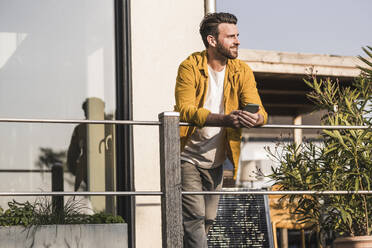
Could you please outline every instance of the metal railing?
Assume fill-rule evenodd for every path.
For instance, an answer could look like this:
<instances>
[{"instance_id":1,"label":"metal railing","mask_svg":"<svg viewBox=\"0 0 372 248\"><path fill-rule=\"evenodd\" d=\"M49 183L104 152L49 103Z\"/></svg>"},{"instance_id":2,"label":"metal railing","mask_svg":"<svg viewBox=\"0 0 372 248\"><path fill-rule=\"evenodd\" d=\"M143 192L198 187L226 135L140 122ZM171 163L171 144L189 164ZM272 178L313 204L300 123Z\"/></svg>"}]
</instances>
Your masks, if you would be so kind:
<instances>
[{"instance_id":1,"label":"metal railing","mask_svg":"<svg viewBox=\"0 0 372 248\"><path fill-rule=\"evenodd\" d=\"M224 195L228 194L233 195L285 195L314 194L318 195L333 194L343 195L348 194L372 194L372 191L278 191L225 191L203 192L181 192L180 146L179 126L192 126L192 124L179 122L179 114L175 112L164 112L159 115L159 121L142 121L120 120L61 120L39 119L26 119L0 118L0 123L8 122L15 123L39 123L70 124L98 124L159 126L160 162L161 191L137 191L81 192L0 192L0 196L161 196L162 239L163 247L182 247L183 238L182 221L182 194L187 195L193 194L204 195ZM264 125L259 128L303 129L371 129L371 127L365 126L332 126L310 125Z\"/></svg>"},{"instance_id":2,"label":"metal railing","mask_svg":"<svg viewBox=\"0 0 372 248\"><path fill-rule=\"evenodd\" d=\"M44 119L27 119L21 118L23 119L11 118L0 118L0 123L4 122L13 123L44 123L49 124L47 123L62 124L103 124L126 125L135 125L154 126L158 126L162 125L162 121L143 121L121 120L80 120ZM281 125L270 124L264 125L257 128L292 129L331 129L329 130L336 129L372 129L368 126L346 126L338 125L332 126L328 125ZM184 122L179 122L179 126L193 126L193 124ZM174 113L172 112L164 112L167 113Z\"/></svg>"}]
</instances>

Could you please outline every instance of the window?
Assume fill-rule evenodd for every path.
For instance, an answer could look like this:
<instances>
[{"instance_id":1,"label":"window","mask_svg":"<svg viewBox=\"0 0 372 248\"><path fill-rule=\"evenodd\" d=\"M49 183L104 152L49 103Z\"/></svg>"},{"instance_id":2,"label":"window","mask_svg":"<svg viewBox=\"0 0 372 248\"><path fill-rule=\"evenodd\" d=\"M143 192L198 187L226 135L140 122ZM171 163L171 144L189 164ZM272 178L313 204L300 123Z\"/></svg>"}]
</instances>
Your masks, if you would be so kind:
<instances>
[{"instance_id":1,"label":"window","mask_svg":"<svg viewBox=\"0 0 372 248\"><path fill-rule=\"evenodd\" d=\"M79 119L115 119L116 105L115 49L115 28L114 1L90 0L22 0L16 1L6 0L0 2L0 118ZM100 191L115 189L115 128L111 125L34 124L0 123L0 191L51 191L51 176L49 171L55 162L60 160L64 168L64 191L81 190ZM93 197L88 201L93 210L102 210L115 211L115 201L109 197ZM6 207L7 198L0 197L0 206ZM29 196L23 200L30 200Z\"/></svg>"}]
</instances>

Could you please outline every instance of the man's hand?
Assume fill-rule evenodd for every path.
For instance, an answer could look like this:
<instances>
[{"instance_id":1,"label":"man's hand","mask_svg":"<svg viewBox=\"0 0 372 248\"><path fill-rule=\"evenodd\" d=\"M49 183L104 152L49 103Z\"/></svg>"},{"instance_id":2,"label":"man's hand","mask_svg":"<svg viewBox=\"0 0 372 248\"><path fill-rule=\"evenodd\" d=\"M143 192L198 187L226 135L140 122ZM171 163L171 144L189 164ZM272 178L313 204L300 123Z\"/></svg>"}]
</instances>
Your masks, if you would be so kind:
<instances>
[{"instance_id":1,"label":"man's hand","mask_svg":"<svg viewBox=\"0 0 372 248\"><path fill-rule=\"evenodd\" d=\"M263 124L263 120L264 120L262 115L258 113L252 113L245 111L239 111L238 116L239 122L242 127L245 127L249 128L261 125Z\"/></svg>"},{"instance_id":2,"label":"man's hand","mask_svg":"<svg viewBox=\"0 0 372 248\"><path fill-rule=\"evenodd\" d=\"M237 111L232 111L230 114L226 115L224 115L224 119L223 122L224 126L227 126L235 128L239 128L241 127L239 119L239 110L235 110Z\"/></svg>"},{"instance_id":3,"label":"man's hand","mask_svg":"<svg viewBox=\"0 0 372 248\"><path fill-rule=\"evenodd\" d=\"M205 124L213 126L226 126L236 128L242 127L239 121L239 110L235 110L237 111L232 111L231 113L227 115L210 113L207 117L206 122Z\"/></svg>"},{"instance_id":4,"label":"man's hand","mask_svg":"<svg viewBox=\"0 0 372 248\"><path fill-rule=\"evenodd\" d=\"M210 113L207 117L206 122L205 124L213 126L226 126L236 128L246 127L248 128L256 126L262 125L264 120L262 115L258 113L250 113L246 111L238 110L236 110L231 112L231 113L227 115Z\"/></svg>"}]
</instances>

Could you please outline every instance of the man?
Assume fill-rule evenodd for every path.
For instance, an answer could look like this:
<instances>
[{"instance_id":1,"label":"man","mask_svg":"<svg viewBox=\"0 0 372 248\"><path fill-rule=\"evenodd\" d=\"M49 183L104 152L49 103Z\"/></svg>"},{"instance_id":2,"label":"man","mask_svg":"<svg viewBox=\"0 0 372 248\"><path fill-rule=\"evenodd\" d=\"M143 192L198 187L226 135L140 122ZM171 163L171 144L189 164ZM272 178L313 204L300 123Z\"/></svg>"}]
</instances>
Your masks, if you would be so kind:
<instances>
[{"instance_id":1,"label":"man","mask_svg":"<svg viewBox=\"0 0 372 248\"><path fill-rule=\"evenodd\" d=\"M75 177L75 181L74 190L77 192L82 182L86 183L84 186L86 190L88 185L87 172L87 141L87 124L80 123L74 128L70 143L67 154L67 166L69 170ZM88 98L82 103L82 108L84 112L85 118L88 119Z\"/></svg>"},{"instance_id":2,"label":"man","mask_svg":"<svg viewBox=\"0 0 372 248\"><path fill-rule=\"evenodd\" d=\"M213 191L222 189L223 171L222 164L228 157L235 167L236 174L240 152L241 127L252 127L266 124L267 115L260 100L252 70L243 62L237 59L240 42L238 38L237 19L234 15L227 13L215 13L206 15L200 25L200 33L206 50L202 52L196 52L189 56L179 67L175 90L176 105L175 110L179 112L181 121L194 123L196 127L180 127L181 143L181 159L182 191ZM183 208L184 247L207 247L207 240L206 235L217 214L219 195L202 196L198 195L184 195L182 200ZM259 104L260 108L257 114L239 110L249 103Z\"/></svg>"}]
</instances>

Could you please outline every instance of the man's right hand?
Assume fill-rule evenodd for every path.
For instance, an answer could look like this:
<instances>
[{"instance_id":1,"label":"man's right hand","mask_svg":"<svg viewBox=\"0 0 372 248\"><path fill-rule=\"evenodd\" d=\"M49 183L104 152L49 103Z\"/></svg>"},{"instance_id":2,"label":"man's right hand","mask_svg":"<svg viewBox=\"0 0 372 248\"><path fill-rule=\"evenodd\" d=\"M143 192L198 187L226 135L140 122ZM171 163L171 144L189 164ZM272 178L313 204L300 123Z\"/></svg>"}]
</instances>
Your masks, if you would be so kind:
<instances>
[{"instance_id":1,"label":"man's right hand","mask_svg":"<svg viewBox=\"0 0 372 248\"><path fill-rule=\"evenodd\" d=\"M224 126L227 126L235 128L240 128L241 126L239 119L239 114L240 110L237 110L233 111L229 114L224 116Z\"/></svg>"},{"instance_id":2,"label":"man's right hand","mask_svg":"<svg viewBox=\"0 0 372 248\"><path fill-rule=\"evenodd\" d=\"M240 122L239 121L239 116L240 110L236 110L227 115L210 113L207 117L205 124L207 125L216 126L226 126L236 128L240 128L241 126Z\"/></svg>"}]
</instances>

